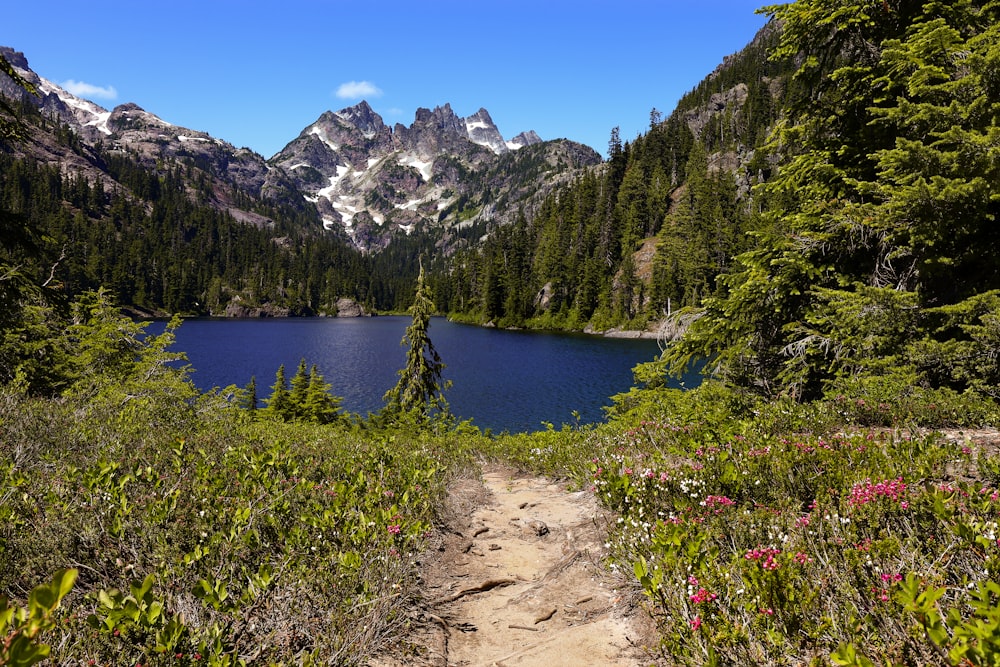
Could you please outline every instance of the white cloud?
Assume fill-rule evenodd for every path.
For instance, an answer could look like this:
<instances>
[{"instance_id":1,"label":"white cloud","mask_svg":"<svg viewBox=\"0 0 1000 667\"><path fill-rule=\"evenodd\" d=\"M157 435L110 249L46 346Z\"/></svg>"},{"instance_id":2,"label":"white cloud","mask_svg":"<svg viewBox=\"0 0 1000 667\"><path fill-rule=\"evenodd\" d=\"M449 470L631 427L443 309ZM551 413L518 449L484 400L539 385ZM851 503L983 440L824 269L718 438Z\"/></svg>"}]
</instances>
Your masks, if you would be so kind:
<instances>
[{"instance_id":1,"label":"white cloud","mask_svg":"<svg viewBox=\"0 0 1000 667\"><path fill-rule=\"evenodd\" d=\"M338 88L335 93L338 98L345 99L355 99L369 97L378 97L382 95L382 91L372 83L367 81L352 81L341 84Z\"/></svg>"},{"instance_id":2,"label":"white cloud","mask_svg":"<svg viewBox=\"0 0 1000 667\"><path fill-rule=\"evenodd\" d=\"M62 88L74 95L85 98L91 98L114 99L118 96L117 90L112 86L102 87L80 81L68 80L60 84Z\"/></svg>"}]
</instances>

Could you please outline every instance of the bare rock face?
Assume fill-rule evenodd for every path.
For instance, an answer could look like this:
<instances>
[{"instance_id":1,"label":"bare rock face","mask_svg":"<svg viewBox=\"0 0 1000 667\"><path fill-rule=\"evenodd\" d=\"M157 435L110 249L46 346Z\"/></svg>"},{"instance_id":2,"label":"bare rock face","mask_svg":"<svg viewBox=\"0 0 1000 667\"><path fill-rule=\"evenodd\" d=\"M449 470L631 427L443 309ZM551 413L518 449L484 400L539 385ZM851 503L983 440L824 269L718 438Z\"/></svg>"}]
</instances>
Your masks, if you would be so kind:
<instances>
[{"instance_id":1,"label":"bare rock face","mask_svg":"<svg viewBox=\"0 0 1000 667\"><path fill-rule=\"evenodd\" d=\"M522 132L515 136L506 144L513 150L538 143L542 143L543 139L534 131L533 130L526 132Z\"/></svg>"},{"instance_id":2,"label":"bare rock face","mask_svg":"<svg viewBox=\"0 0 1000 667\"><path fill-rule=\"evenodd\" d=\"M275 318L288 317L290 314L290 309L272 304L265 304L261 306L250 306L235 300L226 305L225 316L231 318Z\"/></svg>"},{"instance_id":3,"label":"bare rock face","mask_svg":"<svg viewBox=\"0 0 1000 667\"><path fill-rule=\"evenodd\" d=\"M337 300L336 305L336 317L362 317L367 315L362 306L353 299L344 297Z\"/></svg>"},{"instance_id":4,"label":"bare rock face","mask_svg":"<svg viewBox=\"0 0 1000 667\"><path fill-rule=\"evenodd\" d=\"M488 112L485 108L480 108L477 113L465 118L466 131L469 139L476 144L485 146L498 155L507 152L512 149L504 140Z\"/></svg>"},{"instance_id":5,"label":"bare rock face","mask_svg":"<svg viewBox=\"0 0 1000 667\"><path fill-rule=\"evenodd\" d=\"M725 113L727 109L738 110L742 108L748 98L748 86L744 83L740 83L727 90L712 94L707 105L702 108L685 113L684 118L692 132L695 136L699 136L705 127L714 116Z\"/></svg>"}]
</instances>

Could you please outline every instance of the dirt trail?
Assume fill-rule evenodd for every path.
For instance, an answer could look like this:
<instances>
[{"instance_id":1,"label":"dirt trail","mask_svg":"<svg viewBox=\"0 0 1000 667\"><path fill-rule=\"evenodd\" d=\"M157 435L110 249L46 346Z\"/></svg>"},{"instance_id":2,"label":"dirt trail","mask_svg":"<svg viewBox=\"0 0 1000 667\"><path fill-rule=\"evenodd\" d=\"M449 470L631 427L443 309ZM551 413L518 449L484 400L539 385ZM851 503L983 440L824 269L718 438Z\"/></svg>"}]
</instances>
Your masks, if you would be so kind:
<instances>
[{"instance_id":1,"label":"dirt trail","mask_svg":"<svg viewBox=\"0 0 1000 667\"><path fill-rule=\"evenodd\" d=\"M471 480L456 485L451 496L451 520L436 549L422 564L425 606L418 615L415 633L389 657L371 662L372 667L394 667L399 665L470 666L524 666L592 665L631 667L654 664L644 649L650 630L643 611L635 607L636 593L602 567L600 560L604 533L600 510L589 492L573 492L544 478L514 475L509 469L487 469L481 483Z\"/></svg>"}]
</instances>

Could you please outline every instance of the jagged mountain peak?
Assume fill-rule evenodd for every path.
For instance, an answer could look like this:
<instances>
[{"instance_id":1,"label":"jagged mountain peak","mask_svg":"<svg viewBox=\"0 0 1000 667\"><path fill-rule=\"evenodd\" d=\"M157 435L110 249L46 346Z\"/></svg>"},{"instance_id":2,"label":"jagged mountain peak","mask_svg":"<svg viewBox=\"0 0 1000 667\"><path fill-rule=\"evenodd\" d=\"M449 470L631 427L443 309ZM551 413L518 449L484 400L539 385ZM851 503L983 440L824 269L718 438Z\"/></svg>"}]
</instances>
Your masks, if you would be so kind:
<instances>
[{"instance_id":1,"label":"jagged mountain peak","mask_svg":"<svg viewBox=\"0 0 1000 667\"><path fill-rule=\"evenodd\" d=\"M473 142L490 148L495 154L502 154L512 149L504 140L486 108L480 108L476 113L465 118L466 131L469 138Z\"/></svg>"},{"instance_id":2,"label":"jagged mountain peak","mask_svg":"<svg viewBox=\"0 0 1000 667\"><path fill-rule=\"evenodd\" d=\"M325 227L345 229L359 247L372 250L386 245L397 230L406 231L456 224L460 217L464 222L472 216L495 216L493 203L470 209L472 199L485 203L498 192L515 189L518 197L525 196L525 185L504 183L490 175L490 191L480 192L477 179L485 178L504 157L524 147L544 143L535 131L521 133L507 143L484 107L464 119L455 112L450 103L416 109L411 125L397 123L390 129L365 101L338 112L326 112L269 161L289 173L305 196L320 211ZM576 166L601 160L590 148L589 153L561 161ZM549 152L564 155L566 147L553 145ZM548 166L555 170L558 159Z\"/></svg>"},{"instance_id":3,"label":"jagged mountain peak","mask_svg":"<svg viewBox=\"0 0 1000 667\"><path fill-rule=\"evenodd\" d=\"M542 143L542 138L533 130L520 133L507 142L507 147L511 150L516 150L528 146L540 143Z\"/></svg>"},{"instance_id":4,"label":"jagged mountain peak","mask_svg":"<svg viewBox=\"0 0 1000 667\"><path fill-rule=\"evenodd\" d=\"M381 116L373 110L367 101L363 100L357 104L341 110L332 115L359 130L365 137L370 139L388 129Z\"/></svg>"},{"instance_id":5,"label":"jagged mountain peak","mask_svg":"<svg viewBox=\"0 0 1000 667\"><path fill-rule=\"evenodd\" d=\"M9 64L18 69L23 70L28 70L29 68L27 58L23 52L17 51L10 47L4 46L0 46L0 54L6 59Z\"/></svg>"}]
</instances>

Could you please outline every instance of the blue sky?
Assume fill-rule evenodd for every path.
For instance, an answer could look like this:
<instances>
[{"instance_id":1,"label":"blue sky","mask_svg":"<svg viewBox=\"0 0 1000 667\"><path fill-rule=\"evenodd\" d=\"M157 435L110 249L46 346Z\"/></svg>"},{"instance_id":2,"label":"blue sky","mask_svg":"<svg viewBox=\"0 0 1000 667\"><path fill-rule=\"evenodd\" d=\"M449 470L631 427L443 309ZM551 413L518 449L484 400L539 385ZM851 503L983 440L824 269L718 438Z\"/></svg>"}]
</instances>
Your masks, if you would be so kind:
<instances>
[{"instance_id":1,"label":"blue sky","mask_svg":"<svg viewBox=\"0 0 1000 667\"><path fill-rule=\"evenodd\" d=\"M335 111L366 99L387 124L412 124L416 108L449 104L462 117L486 107L505 139L532 128L544 139L567 138L590 145L604 155L613 126L626 142L646 130L652 107L668 115L679 99L730 54L746 45L767 19L753 12L766 2L743 0L543 0L398 2L394 0L216 0L151 2L38 0L8 3L0 23L0 43L23 52L36 73L107 108L130 101L174 124L201 131L271 157L327 109Z\"/></svg>"}]
</instances>

